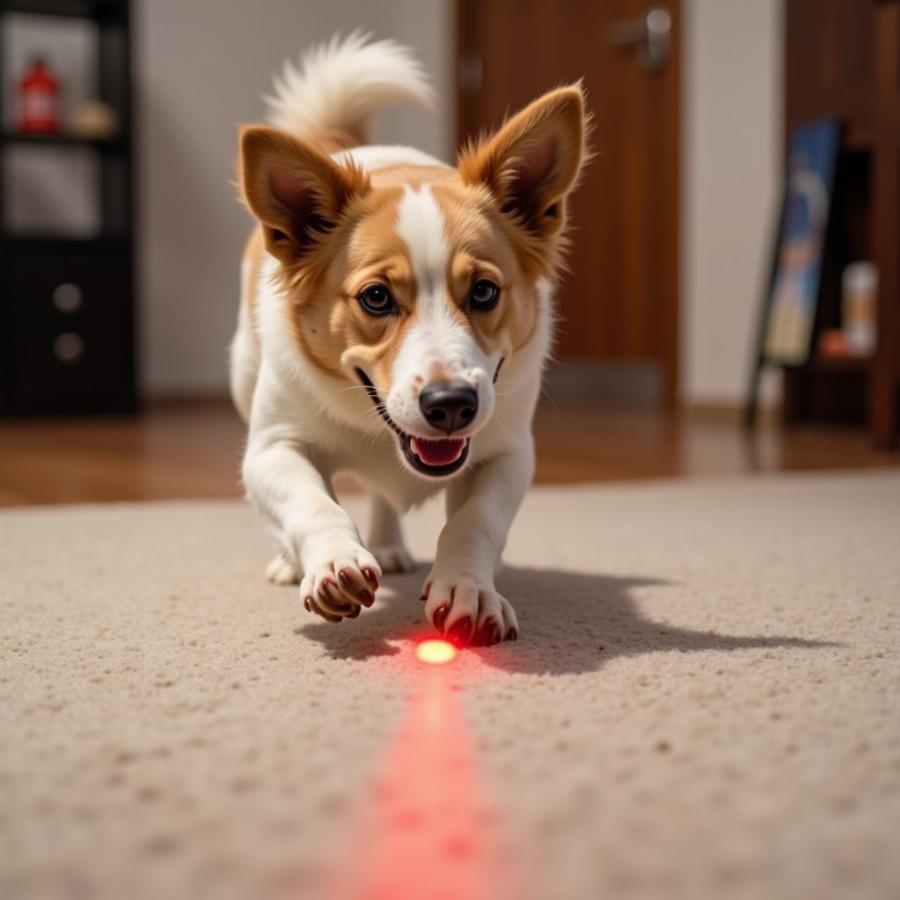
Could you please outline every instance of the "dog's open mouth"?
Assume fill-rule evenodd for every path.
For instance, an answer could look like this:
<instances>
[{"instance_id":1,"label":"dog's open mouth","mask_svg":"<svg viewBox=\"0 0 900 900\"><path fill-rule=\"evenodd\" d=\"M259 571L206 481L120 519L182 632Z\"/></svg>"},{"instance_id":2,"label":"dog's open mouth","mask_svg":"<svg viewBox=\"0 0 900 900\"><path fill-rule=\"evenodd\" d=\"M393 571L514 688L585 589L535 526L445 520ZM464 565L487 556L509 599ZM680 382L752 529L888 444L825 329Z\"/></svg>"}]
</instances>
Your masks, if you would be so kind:
<instances>
[{"instance_id":1,"label":"dog's open mouth","mask_svg":"<svg viewBox=\"0 0 900 900\"><path fill-rule=\"evenodd\" d=\"M449 466L455 466L469 449L469 438L447 438L434 441L423 438L409 438L409 451L421 465L426 466L431 469L445 469Z\"/></svg>"},{"instance_id":2,"label":"dog's open mouth","mask_svg":"<svg viewBox=\"0 0 900 900\"><path fill-rule=\"evenodd\" d=\"M357 368L356 372L382 418L397 436L404 456L409 464L417 471L431 477L441 477L450 475L458 471L464 465L469 452L470 438L427 439L410 435L399 428L387 412L375 386L364 372Z\"/></svg>"}]
</instances>

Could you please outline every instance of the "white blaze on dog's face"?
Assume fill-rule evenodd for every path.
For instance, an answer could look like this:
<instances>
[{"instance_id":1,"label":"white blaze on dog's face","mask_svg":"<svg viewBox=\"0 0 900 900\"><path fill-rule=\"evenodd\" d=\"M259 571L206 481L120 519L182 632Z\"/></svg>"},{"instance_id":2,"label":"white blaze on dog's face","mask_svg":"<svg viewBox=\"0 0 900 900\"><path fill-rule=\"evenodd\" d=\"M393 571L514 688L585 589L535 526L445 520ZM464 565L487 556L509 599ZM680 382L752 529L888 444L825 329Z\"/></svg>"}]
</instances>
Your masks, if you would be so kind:
<instances>
[{"instance_id":1,"label":"white blaze on dog's face","mask_svg":"<svg viewBox=\"0 0 900 900\"><path fill-rule=\"evenodd\" d=\"M385 398L386 413L405 433L430 440L414 441L409 448L428 465L428 455L445 454L444 465L456 463L464 452L465 440L489 420L494 406L493 377L508 349L503 341L493 342L477 340L486 323L478 322L498 304L503 291L501 270L487 260L469 259L469 269L456 286L451 282L451 263L471 254L460 241L451 246L451 231L430 185L423 185L418 188L406 187L399 202L396 229L406 245L416 287L415 314L398 345L390 376L391 386Z\"/></svg>"},{"instance_id":2,"label":"white blaze on dog's face","mask_svg":"<svg viewBox=\"0 0 900 900\"><path fill-rule=\"evenodd\" d=\"M541 311L536 282L555 275L564 245L565 203L577 177L583 153L585 125L581 88L572 87L550 92L506 123L494 137L464 150L457 169L416 165L389 166L365 173L351 164L340 165L319 151L273 128L249 128L242 134L242 181L246 201L261 223L268 251L280 261L290 327L299 352L321 369L338 378L364 385L386 426L394 430L404 463L417 474L439 478L460 471L468 456L470 443L494 414L494 383L502 365L533 338Z\"/></svg>"}]
</instances>

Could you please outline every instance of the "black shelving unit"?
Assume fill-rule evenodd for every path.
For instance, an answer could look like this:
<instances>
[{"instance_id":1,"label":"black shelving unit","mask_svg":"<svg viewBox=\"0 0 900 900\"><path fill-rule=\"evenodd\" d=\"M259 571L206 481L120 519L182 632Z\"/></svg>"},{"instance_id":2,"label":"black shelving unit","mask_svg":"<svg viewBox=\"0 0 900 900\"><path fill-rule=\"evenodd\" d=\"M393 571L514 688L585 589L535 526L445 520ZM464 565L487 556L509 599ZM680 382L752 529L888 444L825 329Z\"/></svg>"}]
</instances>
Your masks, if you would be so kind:
<instances>
[{"instance_id":1,"label":"black shelving unit","mask_svg":"<svg viewBox=\"0 0 900 900\"><path fill-rule=\"evenodd\" d=\"M2 107L6 91L0 93L0 163L4 164L0 185L0 413L9 415L132 412L137 406L135 383L135 237L133 133L131 71L131 20L128 0L0 0L0 26L12 15L62 17L86 20L96 28L96 97L116 108L120 129L112 139L90 139L68 134L34 135L10 132L10 118ZM54 148L56 152L87 152L95 155L99 174L97 188L100 229L95 236L83 239L44 233L18 233L8 229L5 201L7 170L4 158L8 152L28 153L30 147ZM6 49L0 40L0 70L7 78L14 76L3 63Z\"/></svg>"}]
</instances>

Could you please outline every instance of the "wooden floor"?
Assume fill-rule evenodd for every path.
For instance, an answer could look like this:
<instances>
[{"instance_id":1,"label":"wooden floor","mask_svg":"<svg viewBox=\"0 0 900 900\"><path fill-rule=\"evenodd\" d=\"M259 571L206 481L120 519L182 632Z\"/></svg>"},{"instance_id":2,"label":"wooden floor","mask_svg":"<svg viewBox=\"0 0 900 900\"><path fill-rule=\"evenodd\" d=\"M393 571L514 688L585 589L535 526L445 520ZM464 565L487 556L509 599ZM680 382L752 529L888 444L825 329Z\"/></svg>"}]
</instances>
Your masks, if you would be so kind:
<instances>
[{"instance_id":1,"label":"wooden floor","mask_svg":"<svg viewBox=\"0 0 900 900\"><path fill-rule=\"evenodd\" d=\"M0 505L240 496L238 473L244 430L229 404L223 401L161 406L135 418L12 421L0 422ZM900 456L873 450L863 430L808 426L785 433L769 424L749 439L739 430L732 416L707 414L668 418L649 412L570 406L542 406L535 422L539 461L537 481L548 483L730 475L753 472L898 466Z\"/></svg>"}]
</instances>

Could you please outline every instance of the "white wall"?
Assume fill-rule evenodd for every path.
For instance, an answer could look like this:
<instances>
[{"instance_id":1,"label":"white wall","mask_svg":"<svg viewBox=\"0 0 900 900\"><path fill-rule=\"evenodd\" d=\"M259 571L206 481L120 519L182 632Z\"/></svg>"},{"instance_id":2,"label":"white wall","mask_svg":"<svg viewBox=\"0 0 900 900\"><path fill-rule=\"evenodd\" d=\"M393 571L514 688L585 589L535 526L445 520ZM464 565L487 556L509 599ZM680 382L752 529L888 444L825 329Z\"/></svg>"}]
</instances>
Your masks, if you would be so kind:
<instances>
[{"instance_id":1,"label":"white wall","mask_svg":"<svg viewBox=\"0 0 900 900\"><path fill-rule=\"evenodd\" d=\"M688 403L735 403L743 399L778 195L782 154L782 0L686 0L684 5L683 100L683 171L681 255L682 273L682 395Z\"/></svg>"},{"instance_id":2,"label":"white wall","mask_svg":"<svg viewBox=\"0 0 900 900\"><path fill-rule=\"evenodd\" d=\"M410 143L443 156L451 152L451 5L445 0L263 0L254 3L217 0L136 0L136 82L139 92L140 201L141 367L144 385L149 394L223 392L227 383L226 353L238 304L238 272L241 249L251 226L248 214L238 205L233 181L237 123L259 121L264 111L260 96L268 91L272 75L286 57L337 32L363 27L382 37L393 37L416 48L444 102L437 115L413 109L391 111L382 119L378 137L391 142Z\"/></svg>"}]
</instances>

